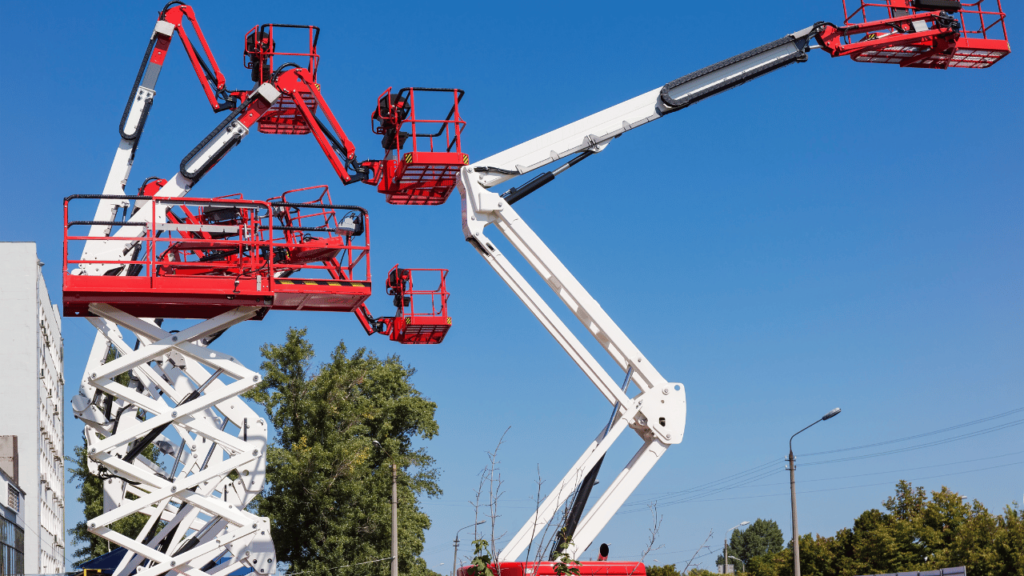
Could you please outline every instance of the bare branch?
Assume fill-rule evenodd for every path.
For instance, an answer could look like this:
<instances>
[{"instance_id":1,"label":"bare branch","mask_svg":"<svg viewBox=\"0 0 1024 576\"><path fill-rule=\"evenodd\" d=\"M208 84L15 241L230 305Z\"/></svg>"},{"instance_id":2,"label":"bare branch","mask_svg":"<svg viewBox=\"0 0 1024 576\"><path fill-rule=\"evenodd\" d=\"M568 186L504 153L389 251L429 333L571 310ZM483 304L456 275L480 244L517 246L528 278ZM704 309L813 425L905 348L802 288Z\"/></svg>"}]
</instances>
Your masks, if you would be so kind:
<instances>
[{"instance_id":1,"label":"bare branch","mask_svg":"<svg viewBox=\"0 0 1024 576\"><path fill-rule=\"evenodd\" d=\"M525 558L529 561L532 544L536 536L537 518L539 515L539 509L541 502L541 491L544 480L542 479L538 462L537 467L537 493L535 501L536 506L530 541L526 553Z\"/></svg>"},{"instance_id":2,"label":"bare branch","mask_svg":"<svg viewBox=\"0 0 1024 576\"><path fill-rule=\"evenodd\" d=\"M691 564L701 550L706 547L708 540L712 537L713 533L713 528L709 533L705 540L700 547L696 550L684 569L681 572L682 575L685 575ZM697 567L699 567L701 563L697 563Z\"/></svg>"}]
</instances>

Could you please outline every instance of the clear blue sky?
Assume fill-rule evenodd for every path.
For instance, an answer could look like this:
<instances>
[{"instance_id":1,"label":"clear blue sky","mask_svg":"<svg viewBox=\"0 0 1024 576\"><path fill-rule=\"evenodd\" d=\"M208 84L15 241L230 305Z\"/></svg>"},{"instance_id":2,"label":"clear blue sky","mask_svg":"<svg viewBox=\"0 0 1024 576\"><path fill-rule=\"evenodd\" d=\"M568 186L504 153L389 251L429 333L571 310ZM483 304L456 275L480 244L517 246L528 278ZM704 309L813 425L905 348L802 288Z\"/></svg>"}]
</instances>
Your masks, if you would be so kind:
<instances>
[{"instance_id":1,"label":"clear blue sky","mask_svg":"<svg viewBox=\"0 0 1024 576\"><path fill-rule=\"evenodd\" d=\"M774 518L790 538L788 485L782 462L790 435L837 405L844 413L797 438L800 532L832 534L884 500L901 477L935 490L945 485L996 510L1023 497L1024 427L1015 426L921 449L812 466L816 462L910 447L1022 419L1021 413L921 439L828 455L803 455L907 437L1024 407L1024 169L1024 61L1015 53L989 70L914 71L833 59L816 50L808 63L795 65L633 132L519 205L520 212L667 378L686 383L689 415L684 442L669 451L597 541L610 542L615 559L638 556L650 525L642 501L657 497L665 517L656 563L684 563L712 528L719 544L725 529L744 520ZM368 118L377 95L389 86L455 86L464 88L465 150L475 160L820 20L841 19L840 1L803 0L780 3L550 3L340 4L333 2L198 3L194 6L231 87L250 85L240 54L244 33L256 23L275 22L319 24L322 91L363 158L380 155ZM474 479L502 432L511 425L501 456L504 487L499 530L513 534L529 515L537 467L552 487L608 418L609 406L461 236L458 199L436 208L391 207L369 186L342 187L311 138L253 135L207 176L191 195L266 198L297 187L330 184L336 200L360 204L372 211L374 273L379 279L393 265L450 268L452 331L441 347L402 347L364 334L350 314L276 313L222 337L217 346L256 368L261 343L282 340L288 326L307 326L319 352L326 355L338 341L400 356L417 368L416 385L437 404L441 435L427 445L442 471L443 497L424 504L433 521L423 556L439 572L450 568L454 531L471 522ZM0 124L1 241L37 241L51 295L60 294L61 198L100 191L118 141L117 125L161 3L6 2L0 7L6 68ZM176 41L160 80L157 99L128 187L134 191L147 176L171 177L183 156L222 119L211 113ZM84 320L64 322L67 399L75 393L93 332ZM771 475L719 492L676 493L767 463ZM640 443L626 435L605 463L604 486ZM67 525L82 517L69 487ZM67 425L67 453L81 435L73 418ZM1023 12L1009 16L1011 35L1024 21ZM378 292L370 305L385 311L386 297Z\"/></svg>"}]
</instances>

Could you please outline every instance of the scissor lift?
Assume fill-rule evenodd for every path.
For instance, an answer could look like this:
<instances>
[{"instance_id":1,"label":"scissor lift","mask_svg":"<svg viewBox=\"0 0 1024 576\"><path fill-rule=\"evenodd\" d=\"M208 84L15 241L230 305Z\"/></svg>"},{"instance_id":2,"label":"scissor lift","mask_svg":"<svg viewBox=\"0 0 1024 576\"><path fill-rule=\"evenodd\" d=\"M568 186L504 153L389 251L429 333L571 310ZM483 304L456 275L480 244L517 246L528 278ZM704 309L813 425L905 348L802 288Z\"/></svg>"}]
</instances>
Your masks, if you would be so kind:
<instances>
[{"instance_id":1,"label":"scissor lift","mask_svg":"<svg viewBox=\"0 0 1024 576\"><path fill-rule=\"evenodd\" d=\"M144 232L136 238L75 236L74 229L97 222L69 220L69 206L75 201L108 199L101 195L77 195L65 199L65 256L64 301L66 316L91 316L90 303L107 303L137 317L178 318L210 318L238 306L258 306L260 319L271 309L351 312L371 295L368 213L361 207L331 204L327 186L289 192L268 201L245 200L240 195L211 199L179 199L159 198L136 200L140 210L150 210L153 224L116 221L102 223L113 226L143 226ZM124 244L132 259L113 261L69 259L77 244L89 241ZM116 274L89 275L90 266L117 264ZM320 190L320 195L314 201L298 202L288 194ZM335 211L344 210L340 222Z\"/></svg>"}]
</instances>

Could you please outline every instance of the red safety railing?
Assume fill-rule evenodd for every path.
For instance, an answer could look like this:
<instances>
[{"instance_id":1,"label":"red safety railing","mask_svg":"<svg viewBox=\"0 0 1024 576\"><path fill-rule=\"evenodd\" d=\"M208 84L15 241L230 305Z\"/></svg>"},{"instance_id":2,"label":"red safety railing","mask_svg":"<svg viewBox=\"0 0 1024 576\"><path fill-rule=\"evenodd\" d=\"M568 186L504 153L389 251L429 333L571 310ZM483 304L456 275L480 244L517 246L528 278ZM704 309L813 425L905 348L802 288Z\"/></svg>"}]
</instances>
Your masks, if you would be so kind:
<instances>
[{"instance_id":1,"label":"red safety railing","mask_svg":"<svg viewBox=\"0 0 1024 576\"><path fill-rule=\"evenodd\" d=\"M920 34L937 26L934 22L902 23L890 24L875 30L870 29L872 23L883 23L908 16L927 14L940 14L949 3L937 3L926 0L861 0L857 2L843 0L844 24L854 31L844 39L844 43L855 45L888 37L893 40L893 45L872 47L850 54L855 61L866 62L895 63L907 66L931 68L982 68L989 67L1010 52L1005 21L1006 15L999 0L982 0L961 3L958 9L947 8L949 16L959 23L955 44L945 49L936 49L934 38L927 38L919 42L907 43L899 42L899 34Z\"/></svg>"},{"instance_id":2,"label":"red safety railing","mask_svg":"<svg viewBox=\"0 0 1024 576\"><path fill-rule=\"evenodd\" d=\"M315 26L301 26L278 24L266 24L254 27L246 34L243 53L246 68L252 70L251 77L257 83L271 82L280 68L292 63L297 68L300 64L293 61L297 57L305 60L305 69L309 71L315 82L320 58L316 50L320 29ZM294 95L282 94L272 107L258 120L258 128L261 133L274 134L309 134L310 128L305 118L299 111L294 101ZM281 34L281 30L300 30L306 36L307 48L303 51L288 51L278 48L278 43L284 39ZM317 103L314 97L308 93L299 95L314 114L317 108Z\"/></svg>"},{"instance_id":3,"label":"red safety railing","mask_svg":"<svg viewBox=\"0 0 1024 576\"><path fill-rule=\"evenodd\" d=\"M461 155L461 134L466 124L459 115L459 104L465 91L458 89L424 88L403 88L394 95L390 86L378 99L377 108L371 116L371 127L375 134L384 135L386 139L382 143L386 150L404 151L407 140L411 140L411 152L453 152ZM453 98L451 106L444 120L417 117L416 93L449 93ZM444 146L439 145L442 135L444 139ZM419 142L426 139L426 147Z\"/></svg>"},{"instance_id":4,"label":"red safety railing","mask_svg":"<svg viewBox=\"0 0 1024 576\"><path fill-rule=\"evenodd\" d=\"M468 163L468 156L461 151L461 135L466 125L459 113L459 104L465 92L457 89L417 88L403 88L394 94L390 87L378 99L377 106L371 116L371 126L375 134L383 135L382 144L388 155L378 176L378 190L386 195L389 203L403 205L435 205L444 203L455 185L458 170ZM417 93L421 100L428 94L451 94L452 104L443 120L423 117L417 110Z\"/></svg>"},{"instance_id":5,"label":"red safety railing","mask_svg":"<svg viewBox=\"0 0 1024 576\"><path fill-rule=\"evenodd\" d=\"M350 311L368 298L371 286L367 213L361 207L339 206L321 202L327 191L325 186L319 200L302 203L246 200L236 197L211 199L135 199L136 211L149 211L149 222L127 219L105 222L69 220L69 206L73 200L112 198L98 195L75 195L65 200L64 275L65 316L88 314L89 303L110 303L138 316L205 318L229 308L251 305L263 308ZM115 236L75 235L73 228L86 225L118 228ZM340 208L358 216L359 228L338 223L335 211ZM67 253L89 242L91 252L80 259L70 259ZM283 223L275 223L274 214L283 215ZM132 198L119 196L127 204Z\"/></svg>"},{"instance_id":6,"label":"red safety railing","mask_svg":"<svg viewBox=\"0 0 1024 576\"><path fill-rule=\"evenodd\" d=\"M447 303L449 296L446 286L447 269L408 269L400 268L396 265L388 274L386 286L387 294L392 295L396 311L389 335L391 340L409 344L432 344L441 342L451 326L451 319L448 315ZM414 275L419 281L419 288L414 282Z\"/></svg>"}]
</instances>

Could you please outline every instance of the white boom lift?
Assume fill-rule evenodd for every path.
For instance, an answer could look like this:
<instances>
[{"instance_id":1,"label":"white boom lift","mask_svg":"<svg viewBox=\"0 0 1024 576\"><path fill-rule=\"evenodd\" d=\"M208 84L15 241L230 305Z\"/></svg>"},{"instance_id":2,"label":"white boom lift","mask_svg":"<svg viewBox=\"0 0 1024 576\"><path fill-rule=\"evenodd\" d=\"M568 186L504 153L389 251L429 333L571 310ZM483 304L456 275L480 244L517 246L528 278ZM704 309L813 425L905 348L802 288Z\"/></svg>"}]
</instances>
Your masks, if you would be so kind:
<instances>
[{"instance_id":1,"label":"white boom lift","mask_svg":"<svg viewBox=\"0 0 1024 576\"><path fill-rule=\"evenodd\" d=\"M685 391L681 383L666 380L511 206L588 156L604 150L612 140L627 132L792 63L806 61L809 50L823 47L833 56L851 54L829 45L830 38L844 34L831 25L821 23L682 77L626 101L464 167L459 176L464 235L614 407L612 418L535 512L498 555L498 562L515 562L535 536L540 534L572 497L573 505L563 522L564 532L555 545L571 540L564 552L575 559L586 549L670 446L682 442L686 418ZM608 374L512 264L485 235L486 226L493 225L557 295L588 332L626 374L621 385ZM586 514L580 519L604 455L627 427L639 435L644 443ZM935 34L938 26L928 26L949 16L938 12L912 14L891 12L892 19L882 24L871 23L872 29L902 25L909 31ZM543 172L525 184L499 194L489 189L558 161L565 162L554 170ZM633 397L626 395L631 381L641 390Z\"/></svg>"},{"instance_id":2,"label":"white boom lift","mask_svg":"<svg viewBox=\"0 0 1024 576\"><path fill-rule=\"evenodd\" d=\"M594 482L592 472L625 429L632 428L644 443L578 524L566 522L571 542L565 552L574 559L587 548L669 447L682 441L687 416L684 385L666 380L511 206L589 155L602 151L616 137L694 103L792 63L805 61L816 27L810 27L763 46L678 79L626 101L494 155L461 169L458 187L462 198L463 232L467 238L576 363L615 410L610 423L599 431L595 439L534 514L499 554L499 562L514 562L564 505L590 478L587 494ZM511 263L485 235L485 227L491 223L527 261L625 373L625 380L621 385L613 379ZM575 154L559 168L542 174L523 186L500 194L487 189ZM633 381L641 392L631 398L626 392ZM576 499L582 508L586 499Z\"/></svg>"}]
</instances>

